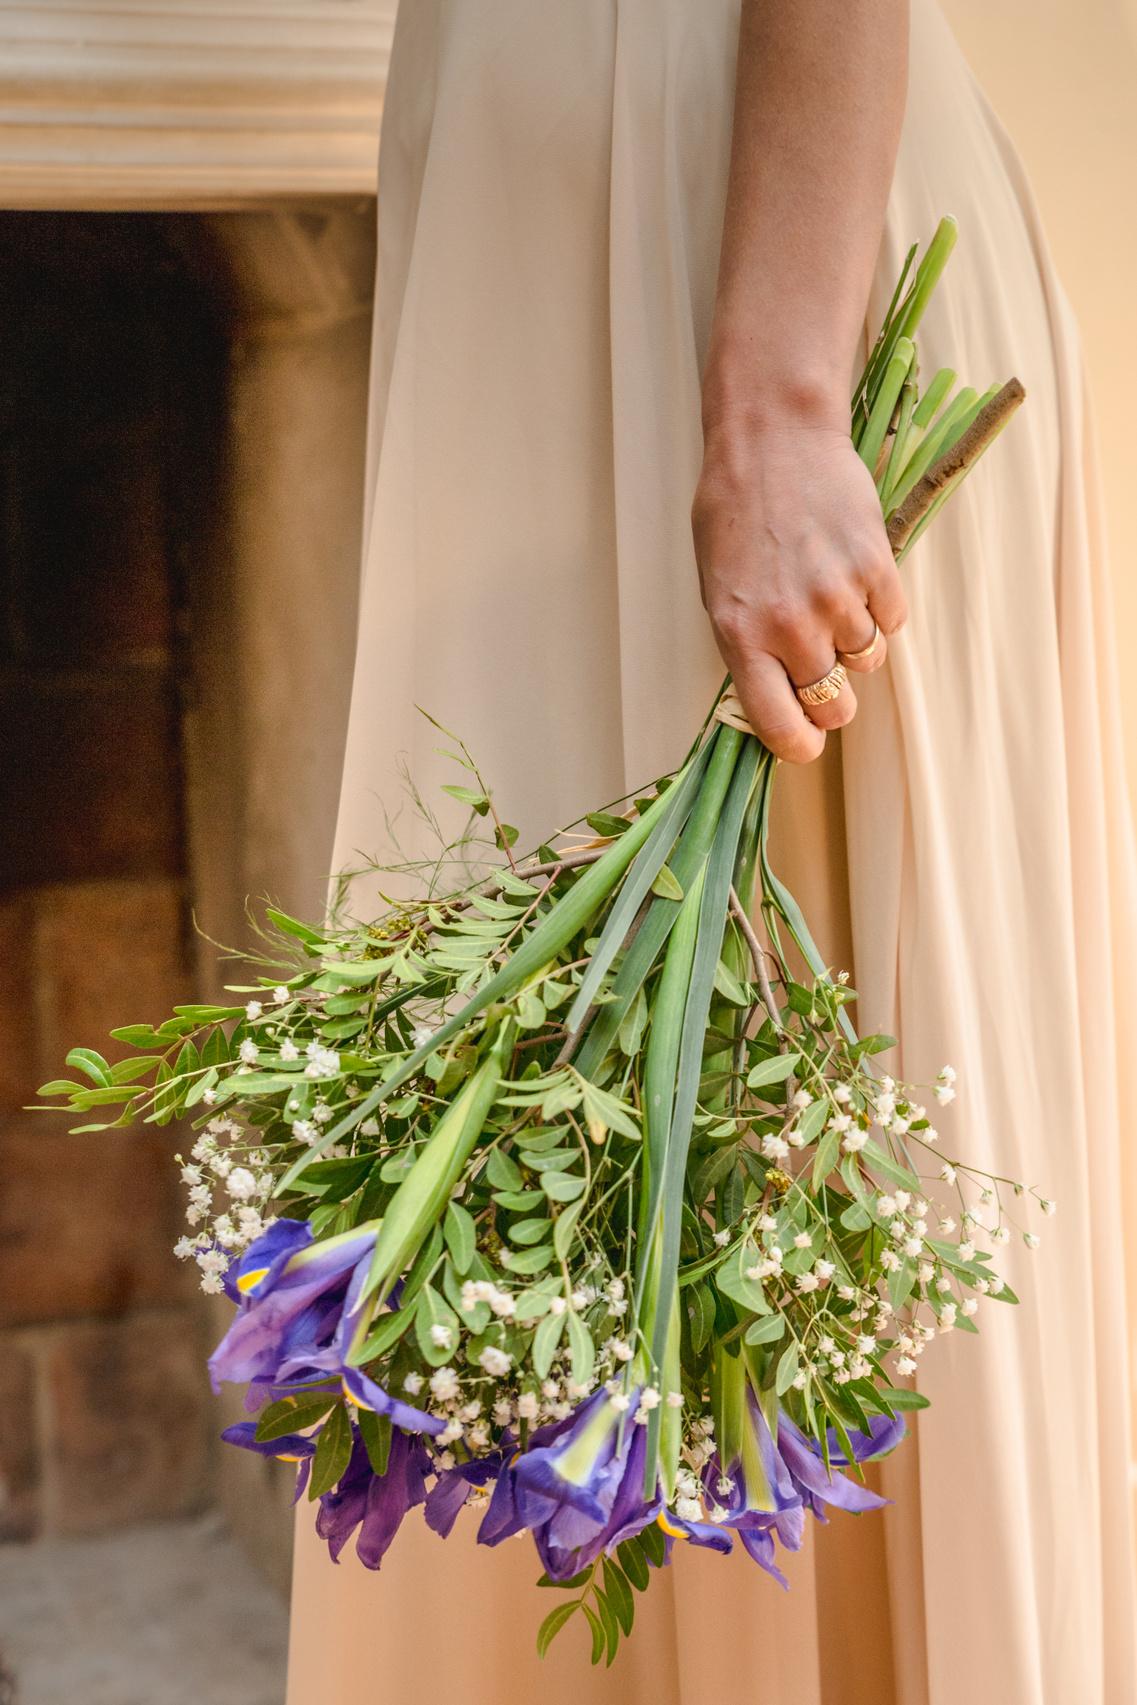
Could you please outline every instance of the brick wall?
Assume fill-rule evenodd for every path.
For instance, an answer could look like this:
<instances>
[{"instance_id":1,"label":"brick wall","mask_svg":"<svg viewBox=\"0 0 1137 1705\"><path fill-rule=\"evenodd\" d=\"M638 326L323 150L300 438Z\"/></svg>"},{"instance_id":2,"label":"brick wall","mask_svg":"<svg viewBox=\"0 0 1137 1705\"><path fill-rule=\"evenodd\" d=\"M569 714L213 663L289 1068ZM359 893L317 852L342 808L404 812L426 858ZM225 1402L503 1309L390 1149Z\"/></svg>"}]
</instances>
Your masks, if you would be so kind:
<instances>
[{"instance_id":1,"label":"brick wall","mask_svg":"<svg viewBox=\"0 0 1137 1705\"><path fill-rule=\"evenodd\" d=\"M212 505L224 381L224 345L198 281L184 276L168 222L148 216L0 216L0 952L0 1537L78 1532L195 1509L208 1494L211 1428L203 1369L206 1329L192 1279L169 1255L182 1209L170 1134L146 1129L70 1137L61 1117L22 1110L40 1082L60 1074L66 1046L81 1041L115 1055L103 1040L109 1025L156 1018L190 994L192 951L185 874L181 739L184 626L181 588Z\"/></svg>"}]
</instances>

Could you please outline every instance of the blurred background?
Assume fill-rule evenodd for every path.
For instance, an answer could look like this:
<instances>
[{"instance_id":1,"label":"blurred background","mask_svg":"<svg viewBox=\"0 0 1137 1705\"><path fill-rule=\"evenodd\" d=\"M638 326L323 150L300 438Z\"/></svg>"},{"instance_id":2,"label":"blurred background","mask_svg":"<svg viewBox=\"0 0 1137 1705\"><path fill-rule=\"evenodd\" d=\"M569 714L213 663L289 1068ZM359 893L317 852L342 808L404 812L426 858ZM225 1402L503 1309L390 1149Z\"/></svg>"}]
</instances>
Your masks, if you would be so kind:
<instances>
[{"instance_id":1,"label":"blurred background","mask_svg":"<svg viewBox=\"0 0 1137 1705\"><path fill-rule=\"evenodd\" d=\"M216 989L224 974L193 922L221 942L242 936L245 897L268 894L301 913L321 906L352 662L372 289L375 157L395 0L35 0L0 3L0 919L0 1705L280 1704L283 1694L290 1519L288 1473L215 1444L229 1412L208 1395L203 1361L218 1321L169 1251L181 1228L181 1193L167 1133L64 1136L60 1121L22 1109L74 1041L100 1046L110 1024L149 1019ZM1060 271L1081 318L1101 438L1119 633L1137 626L1137 502L1130 421L1137 374L1131 291L1137 241L1129 210L1137 147L1137 0L948 0L946 12L1031 173ZM1123 669L1131 768L1137 747L1137 681Z\"/></svg>"}]
</instances>

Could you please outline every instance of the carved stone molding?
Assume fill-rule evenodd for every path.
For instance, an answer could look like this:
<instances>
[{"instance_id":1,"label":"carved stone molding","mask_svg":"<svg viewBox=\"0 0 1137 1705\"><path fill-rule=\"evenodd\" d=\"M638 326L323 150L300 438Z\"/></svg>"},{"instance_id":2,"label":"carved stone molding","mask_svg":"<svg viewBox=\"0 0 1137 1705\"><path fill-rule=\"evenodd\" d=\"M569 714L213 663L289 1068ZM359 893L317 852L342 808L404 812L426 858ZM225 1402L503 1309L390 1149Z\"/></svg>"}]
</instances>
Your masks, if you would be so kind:
<instances>
[{"instance_id":1,"label":"carved stone molding","mask_svg":"<svg viewBox=\"0 0 1137 1705\"><path fill-rule=\"evenodd\" d=\"M378 134L396 0L27 0L0 0L0 206L11 208L231 208L282 200L373 194Z\"/></svg>"}]
</instances>

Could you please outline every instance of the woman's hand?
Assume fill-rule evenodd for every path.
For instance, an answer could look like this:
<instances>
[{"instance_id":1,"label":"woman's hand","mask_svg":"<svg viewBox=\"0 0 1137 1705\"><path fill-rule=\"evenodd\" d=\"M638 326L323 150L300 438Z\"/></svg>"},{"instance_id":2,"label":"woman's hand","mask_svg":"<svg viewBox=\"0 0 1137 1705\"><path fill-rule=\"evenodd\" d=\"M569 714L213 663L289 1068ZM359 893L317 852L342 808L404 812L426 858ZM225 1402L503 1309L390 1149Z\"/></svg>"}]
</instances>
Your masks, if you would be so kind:
<instances>
[{"instance_id":1,"label":"woman's hand","mask_svg":"<svg viewBox=\"0 0 1137 1705\"><path fill-rule=\"evenodd\" d=\"M802 763L820 755L827 730L843 726L855 715L856 699L851 684L826 705L804 708L793 690L826 676L840 654L860 651L871 643L874 619L882 634L869 658L845 663L848 670L871 671L883 663L887 640L906 620L905 597L888 543L874 482L840 421L801 420L792 413L762 424L707 426L704 461L691 515L703 599L721 652L751 727L779 758Z\"/></svg>"}]
</instances>

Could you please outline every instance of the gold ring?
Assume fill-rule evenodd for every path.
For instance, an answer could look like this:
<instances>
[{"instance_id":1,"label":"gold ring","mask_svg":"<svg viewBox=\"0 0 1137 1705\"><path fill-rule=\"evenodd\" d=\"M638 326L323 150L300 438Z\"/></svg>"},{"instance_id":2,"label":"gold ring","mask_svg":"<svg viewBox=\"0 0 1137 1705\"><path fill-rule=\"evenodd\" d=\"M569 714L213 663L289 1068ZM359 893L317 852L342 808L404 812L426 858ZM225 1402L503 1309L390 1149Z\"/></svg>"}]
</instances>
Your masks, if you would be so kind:
<instances>
[{"instance_id":1,"label":"gold ring","mask_svg":"<svg viewBox=\"0 0 1137 1705\"><path fill-rule=\"evenodd\" d=\"M814 682L795 688L798 699L805 707L815 707L823 705L838 697L847 682L847 674L844 664L838 660L826 675Z\"/></svg>"},{"instance_id":2,"label":"gold ring","mask_svg":"<svg viewBox=\"0 0 1137 1705\"><path fill-rule=\"evenodd\" d=\"M876 649L881 636L879 626L874 619L874 632L869 644L856 651L840 651L837 656L845 663L855 663L865 661L872 656Z\"/></svg>"}]
</instances>

